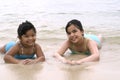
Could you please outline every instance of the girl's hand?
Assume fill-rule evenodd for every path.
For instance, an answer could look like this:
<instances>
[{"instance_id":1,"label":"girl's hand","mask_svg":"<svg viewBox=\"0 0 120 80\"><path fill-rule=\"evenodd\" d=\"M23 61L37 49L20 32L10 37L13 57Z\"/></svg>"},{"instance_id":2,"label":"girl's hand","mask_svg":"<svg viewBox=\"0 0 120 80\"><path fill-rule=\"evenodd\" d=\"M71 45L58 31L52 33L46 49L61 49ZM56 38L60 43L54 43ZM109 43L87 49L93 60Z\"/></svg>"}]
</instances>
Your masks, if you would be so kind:
<instances>
[{"instance_id":1,"label":"girl's hand","mask_svg":"<svg viewBox=\"0 0 120 80\"><path fill-rule=\"evenodd\" d=\"M26 60L22 60L21 59L20 64L26 65L38 63L34 60L30 59L24 59Z\"/></svg>"},{"instance_id":2,"label":"girl's hand","mask_svg":"<svg viewBox=\"0 0 120 80\"><path fill-rule=\"evenodd\" d=\"M76 63L76 61L72 61L72 63L70 64L75 65Z\"/></svg>"},{"instance_id":3,"label":"girl's hand","mask_svg":"<svg viewBox=\"0 0 120 80\"><path fill-rule=\"evenodd\" d=\"M82 64L84 62L78 61L72 61L72 64L75 65L75 64L78 65Z\"/></svg>"},{"instance_id":4,"label":"girl's hand","mask_svg":"<svg viewBox=\"0 0 120 80\"><path fill-rule=\"evenodd\" d=\"M72 62L71 61L64 58L63 59L62 57L61 62L67 64L71 64Z\"/></svg>"}]
</instances>

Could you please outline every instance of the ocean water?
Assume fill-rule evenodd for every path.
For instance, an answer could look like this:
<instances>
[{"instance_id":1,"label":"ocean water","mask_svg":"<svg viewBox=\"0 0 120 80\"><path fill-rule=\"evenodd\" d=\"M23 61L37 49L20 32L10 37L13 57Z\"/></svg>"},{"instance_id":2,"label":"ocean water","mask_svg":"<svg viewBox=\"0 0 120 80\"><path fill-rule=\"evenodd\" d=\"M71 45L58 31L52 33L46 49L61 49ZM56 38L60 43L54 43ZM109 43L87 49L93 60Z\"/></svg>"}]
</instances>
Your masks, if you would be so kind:
<instances>
[{"instance_id":1,"label":"ocean water","mask_svg":"<svg viewBox=\"0 0 120 80\"><path fill-rule=\"evenodd\" d=\"M119 73L120 75L120 67L119 69L120 63L120 53L119 55L120 49L120 17L120 1L118 0L62 0L64 1L58 0L22 0L0 0L0 46L1 46L8 42L12 40L15 41L17 40L17 29L20 23L21 23L27 20L33 23L37 30L37 42L41 45L47 59L45 63L42 63L34 65L29 65L25 66L23 65L9 64L5 64L3 60L4 55L0 53L0 78L3 80L35 80L49 80L53 79L62 80L112 80L119 80L120 78ZM60 45L67 37L64 29L68 21L72 20L70 19L77 19L81 21L85 31L85 33L98 34L102 34L103 36L103 41L102 48L100 51L101 57L100 62L96 63L87 63L87 64L71 66L72 65L66 65L58 62L52 58L52 54L57 50ZM71 56L76 58L78 55L74 56Z\"/></svg>"}]
</instances>

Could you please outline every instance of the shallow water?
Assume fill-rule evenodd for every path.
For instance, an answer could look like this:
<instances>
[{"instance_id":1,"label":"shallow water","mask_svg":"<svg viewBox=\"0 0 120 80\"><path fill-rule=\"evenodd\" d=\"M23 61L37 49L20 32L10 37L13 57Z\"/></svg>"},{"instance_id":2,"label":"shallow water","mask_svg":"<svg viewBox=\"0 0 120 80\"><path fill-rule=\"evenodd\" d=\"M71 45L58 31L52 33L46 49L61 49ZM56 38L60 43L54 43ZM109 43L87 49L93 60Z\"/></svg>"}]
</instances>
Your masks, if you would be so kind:
<instances>
[{"instance_id":1,"label":"shallow water","mask_svg":"<svg viewBox=\"0 0 120 80\"><path fill-rule=\"evenodd\" d=\"M9 2L6 0L1 0L0 3L0 27L1 25L0 32L0 46L1 46L10 41L16 41L17 39L17 28L19 24L23 21L28 20L30 21L36 26L37 30L37 42L41 45L43 50L46 57L46 62L41 63L32 65L30 65L8 64L4 63L3 59L4 55L0 53L0 76L1 80L49 80L53 79L60 80L119 80L120 78L119 73L120 75L120 67L119 69L120 63L120 53L119 55L120 49L120 22L119 24L120 18L120 1L118 0L86 0L64 0L66 1L56 0L51 2L50 0L22 0L20 1L16 0L12 0ZM96 34L96 35L100 33L101 34L103 35L103 41L102 48L100 51L100 61L98 62L90 63L86 63L79 65L69 65L61 63L52 57L53 53L58 49L60 45L67 37L64 28L67 22L73 18L80 19L84 27L86 33ZM69 56L68 54L67 58L71 59L83 57L83 55L75 55Z\"/></svg>"}]
</instances>

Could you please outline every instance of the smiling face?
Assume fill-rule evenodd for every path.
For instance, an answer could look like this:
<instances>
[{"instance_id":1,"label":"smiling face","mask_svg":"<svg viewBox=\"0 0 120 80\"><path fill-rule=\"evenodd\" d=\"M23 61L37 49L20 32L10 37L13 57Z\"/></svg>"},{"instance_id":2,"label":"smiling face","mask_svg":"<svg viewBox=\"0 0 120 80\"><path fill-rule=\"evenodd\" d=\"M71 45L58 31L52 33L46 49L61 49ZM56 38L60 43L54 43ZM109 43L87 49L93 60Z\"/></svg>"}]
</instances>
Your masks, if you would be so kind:
<instances>
[{"instance_id":1,"label":"smiling face","mask_svg":"<svg viewBox=\"0 0 120 80\"><path fill-rule=\"evenodd\" d=\"M81 30L79 29L74 25L73 24L71 25L67 28L67 33L69 40L73 43L79 43L79 42L83 37L82 33L83 35L83 31L79 31Z\"/></svg>"},{"instance_id":2,"label":"smiling face","mask_svg":"<svg viewBox=\"0 0 120 80\"><path fill-rule=\"evenodd\" d=\"M27 47L34 45L34 44L36 40L36 30L34 26L31 22L27 21L25 22L23 22L23 23L19 25L17 32L18 32L18 37L22 45L26 46Z\"/></svg>"},{"instance_id":3,"label":"smiling face","mask_svg":"<svg viewBox=\"0 0 120 80\"><path fill-rule=\"evenodd\" d=\"M21 42L24 46L29 47L34 45L36 40L36 34L33 29L31 29L27 31L26 34L24 34L19 38Z\"/></svg>"}]
</instances>

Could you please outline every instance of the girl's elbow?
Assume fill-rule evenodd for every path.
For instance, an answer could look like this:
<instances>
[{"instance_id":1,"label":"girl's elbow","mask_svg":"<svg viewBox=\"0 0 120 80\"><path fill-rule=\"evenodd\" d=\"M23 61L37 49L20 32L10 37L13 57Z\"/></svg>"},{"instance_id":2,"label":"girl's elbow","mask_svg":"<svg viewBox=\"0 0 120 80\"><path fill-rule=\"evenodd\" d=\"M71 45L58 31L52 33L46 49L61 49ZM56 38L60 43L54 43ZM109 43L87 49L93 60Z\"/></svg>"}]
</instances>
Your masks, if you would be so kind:
<instances>
[{"instance_id":1,"label":"girl's elbow","mask_svg":"<svg viewBox=\"0 0 120 80\"><path fill-rule=\"evenodd\" d=\"M55 59L56 56L56 53L52 55Z\"/></svg>"},{"instance_id":2,"label":"girl's elbow","mask_svg":"<svg viewBox=\"0 0 120 80\"><path fill-rule=\"evenodd\" d=\"M5 55L4 58L5 63L8 63L8 59L9 59L7 55Z\"/></svg>"},{"instance_id":3,"label":"girl's elbow","mask_svg":"<svg viewBox=\"0 0 120 80\"><path fill-rule=\"evenodd\" d=\"M44 59L43 57L41 61L44 62L45 60L45 56Z\"/></svg>"},{"instance_id":4,"label":"girl's elbow","mask_svg":"<svg viewBox=\"0 0 120 80\"><path fill-rule=\"evenodd\" d=\"M99 55L95 55L96 59L96 61L99 61L100 59L100 55L98 54Z\"/></svg>"},{"instance_id":5,"label":"girl's elbow","mask_svg":"<svg viewBox=\"0 0 120 80\"><path fill-rule=\"evenodd\" d=\"M59 53L56 53L52 55L54 56L52 57L57 58L59 55Z\"/></svg>"},{"instance_id":6,"label":"girl's elbow","mask_svg":"<svg viewBox=\"0 0 120 80\"><path fill-rule=\"evenodd\" d=\"M41 57L40 58L40 62L44 62L45 61L45 57L43 56Z\"/></svg>"}]
</instances>

